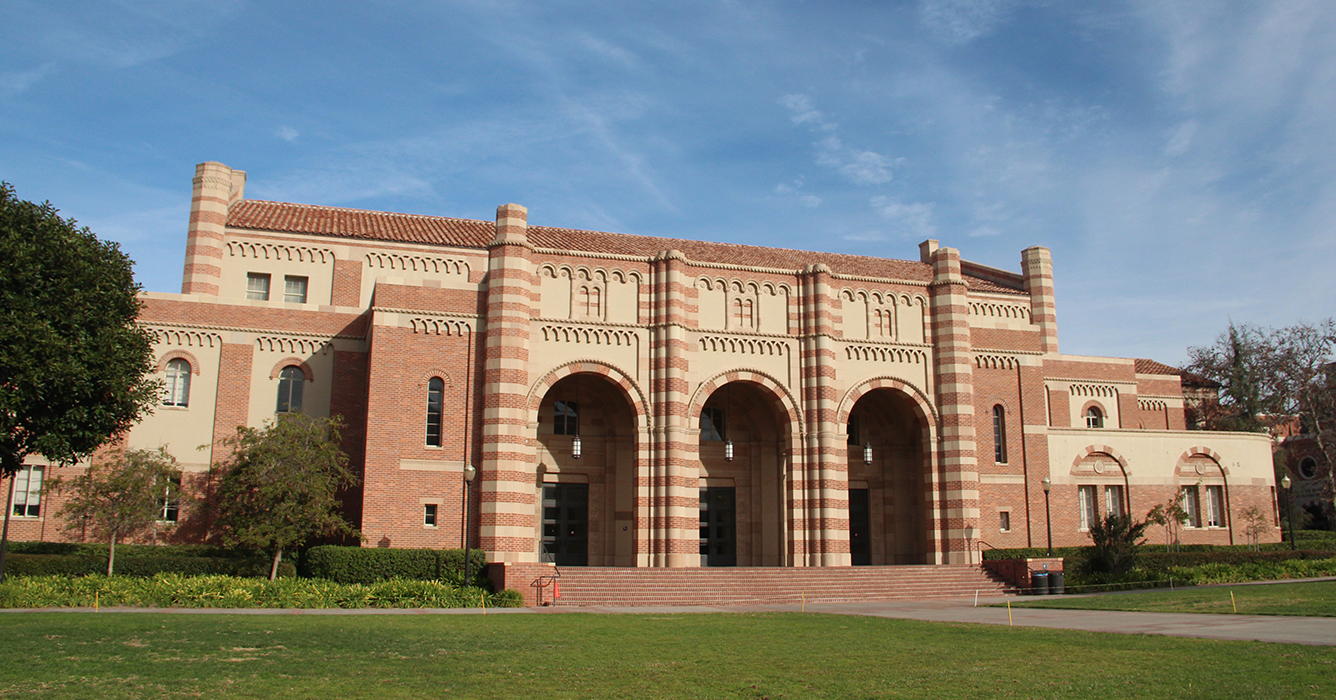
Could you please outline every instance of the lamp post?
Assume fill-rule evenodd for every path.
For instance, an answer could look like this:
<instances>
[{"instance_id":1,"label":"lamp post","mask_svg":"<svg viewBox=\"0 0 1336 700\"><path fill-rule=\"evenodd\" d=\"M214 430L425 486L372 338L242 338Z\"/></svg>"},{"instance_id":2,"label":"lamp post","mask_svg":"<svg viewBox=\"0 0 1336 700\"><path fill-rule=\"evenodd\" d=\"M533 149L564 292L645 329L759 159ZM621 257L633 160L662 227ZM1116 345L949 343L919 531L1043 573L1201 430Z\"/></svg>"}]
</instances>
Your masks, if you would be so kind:
<instances>
[{"instance_id":1,"label":"lamp post","mask_svg":"<svg viewBox=\"0 0 1336 700\"><path fill-rule=\"evenodd\" d=\"M1052 484L1051 478L1046 476L1041 482L1045 497L1046 524L1047 536L1047 556L1053 557L1052 545L1051 522L1050 493Z\"/></svg>"},{"instance_id":2,"label":"lamp post","mask_svg":"<svg viewBox=\"0 0 1336 700\"><path fill-rule=\"evenodd\" d=\"M469 538L469 524L470 485L476 476L477 470L470 464L466 464L463 471L464 485L464 525L463 529L464 545L464 586L469 585L471 578Z\"/></svg>"},{"instance_id":3,"label":"lamp post","mask_svg":"<svg viewBox=\"0 0 1336 700\"><path fill-rule=\"evenodd\" d=\"M1281 481L1281 485L1286 494L1286 506L1289 529L1289 537L1292 551L1298 550L1297 549L1293 519L1292 494L1291 490L1292 480L1287 474Z\"/></svg>"}]
</instances>

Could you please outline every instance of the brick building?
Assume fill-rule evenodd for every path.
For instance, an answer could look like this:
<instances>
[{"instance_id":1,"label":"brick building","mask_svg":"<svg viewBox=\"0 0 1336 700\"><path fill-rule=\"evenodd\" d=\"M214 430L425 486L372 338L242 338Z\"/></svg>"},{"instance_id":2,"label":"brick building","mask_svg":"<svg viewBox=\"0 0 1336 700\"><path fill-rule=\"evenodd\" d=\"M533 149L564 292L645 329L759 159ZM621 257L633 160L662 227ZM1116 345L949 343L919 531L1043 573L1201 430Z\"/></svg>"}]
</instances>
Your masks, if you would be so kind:
<instances>
[{"instance_id":1,"label":"brick building","mask_svg":"<svg viewBox=\"0 0 1336 700\"><path fill-rule=\"evenodd\" d=\"M975 264L930 239L910 261L530 226L524 207L504 204L493 222L246 200L244 172L205 162L196 171L182 294L147 293L142 323L156 334L159 374L170 388L162 406L127 437L131 447L166 446L192 474L223 458L217 442L240 425L258 426L284 409L344 417L346 449L363 482L348 498L347 515L374 547L461 547L465 464L477 466L468 532L493 563L534 564L544 548L559 564L643 567L947 564L977 561L977 547L1044 546L1050 511L1054 545L1088 544L1087 524L1113 508L1140 514L1186 487L1191 518L1180 537L1187 543L1245 542L1238 514L1255 505L1274 521L1276 510L1269 438L1261 435L1184 430L1184 392L1178 370L1147 360L1060 354L1052 263L1045 247L1023 250L1019 273ZM42 493L40 459L19 477L11 536L21 540L66 538L49 518L60 497Z\"/></svg>"}]
</instances>

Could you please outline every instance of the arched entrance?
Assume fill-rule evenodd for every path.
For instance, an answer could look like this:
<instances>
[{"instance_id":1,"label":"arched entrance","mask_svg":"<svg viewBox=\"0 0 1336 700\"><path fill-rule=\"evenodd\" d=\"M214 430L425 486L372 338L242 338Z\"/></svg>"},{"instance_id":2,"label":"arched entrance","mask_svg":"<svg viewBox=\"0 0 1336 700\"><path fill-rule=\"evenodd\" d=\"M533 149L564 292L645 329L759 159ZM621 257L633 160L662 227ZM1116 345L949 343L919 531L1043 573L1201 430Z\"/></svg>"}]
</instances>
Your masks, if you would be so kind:
<instances>
[{"instance_id":1,"label":"arched entrance","mask_svg":"<svg viewBox=\"0 0 1336 700\"><path fill-rule=\"evenodd\" d=\"M706 400L699 414L699 468L700 546L702 566L783 566L788 545L784 507L786 462L790 438L788 417L780 409L780 403L767 387L751 381L731 381L715 389Z\"/></svg>"},{"instance_id":2,"label":"arched entrance","mask_svg":"<svg viewBox=\"0 0 1336 700\"><path fill-rule=\"evenodd\" d=\"M538 407L537 491L540 557L561 566L636 566L636 497L637 413L625 390L603 373L581 372L562 377L546 391Z\"/></svg>"},{"instance_id":3,"label":"arched entrance","mask_svg":"<svg viewBox=\"0 0 1336 700\"><path fill-rule=\"evenodd\" d=\"M919 407L908 394L893 388L875 388L862 395L853 406L847 422L851 560L854 565L929 564L929 538L930 526L927 506L928 472L925 448L926 422Z\"/></svg>"}]
</instances>

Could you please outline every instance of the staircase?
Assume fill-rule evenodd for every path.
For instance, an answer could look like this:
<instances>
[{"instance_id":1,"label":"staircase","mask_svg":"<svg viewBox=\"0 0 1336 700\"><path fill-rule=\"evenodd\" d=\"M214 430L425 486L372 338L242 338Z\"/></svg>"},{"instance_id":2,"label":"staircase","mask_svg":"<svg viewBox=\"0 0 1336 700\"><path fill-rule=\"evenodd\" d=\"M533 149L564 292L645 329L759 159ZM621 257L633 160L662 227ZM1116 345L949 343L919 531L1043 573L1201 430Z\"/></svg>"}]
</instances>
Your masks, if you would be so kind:
<instances>
[{"instance_id":1,"label":"staircase","mask_svg":"<svg viewBox=\"0 0 1336 700\"><path fill-rule=\"evenodd\" d=\"M682 569L593 567L562 567L560 571L560 597L554 604L561 606L760 605L772 604L823 603L971 597L976 593L993 596L1012 594L1016 591L977 566L919 566L803 567L731 567ZM550 588L544 600L552 600Z\"/></svg>"}]
</instances>

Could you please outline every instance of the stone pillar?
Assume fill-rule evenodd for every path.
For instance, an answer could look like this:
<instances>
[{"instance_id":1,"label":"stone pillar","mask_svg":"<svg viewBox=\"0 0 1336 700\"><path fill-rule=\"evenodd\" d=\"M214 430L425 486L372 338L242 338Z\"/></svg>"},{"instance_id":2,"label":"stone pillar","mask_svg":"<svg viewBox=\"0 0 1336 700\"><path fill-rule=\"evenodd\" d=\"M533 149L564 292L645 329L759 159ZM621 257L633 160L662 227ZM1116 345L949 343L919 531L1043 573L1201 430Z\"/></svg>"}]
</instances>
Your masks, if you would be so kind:
<instances>
[{"instance_id":1,"label":"stone pillar","mask_svg":"<svg viewBox=\"0 0 1336 700\"><path fill-rule=\"evenodd\" d=\"M825 566L846 566L852 564L849 549L846 439L837 422L838 399L834 385L835 375L834 321L831 307L830 270L826 265L818 263L809 267L806 273L808 278L806 306L809 318L807 332L809 336L807 369L804 375L805 393L809 398L807 411L808 433L816 438L811 442L815 448L808 461L817 503L813 511L817 519L816 539L819 556L812 559L813 564Z\"/></svg>"},{"instance_id":2,"label":"stone pillar","mask_svg":"<svg viewBox=\"0 0 1336 700\"><path fill-rule=\"evenodd\" d=\"M528 368L532 297L536 286L527 234L527 209L517 204L498 206L494 240L489 245L483 385L482 464L478 472L480 508L480 544L490 562L537 562L537 507L535 502L536 452L526 401L530 384Z\"/></svg>"},{"instance_id":3,"label":"stone pillar","mask_svg":"<svg viewBox=\"0 0 1336 700\"><path fill-rule=\"evenodd\" d=\"M979 513L979 493L973 404L972 355L968 315L968 287L961 272L959 251L949 248L939 248L932 255L934 278L930 286L936 395L941 421L937 450L937 492L933 501L938 509L937 551L942 563L962 564L970 562L966 528L973 528L977 538Z\"/></svg>"},{"instance_id":4,"label":"stone pillar","mask_svg":"<svg viewBox=\"0 0 1336 700\"><path fill-rule=\"evenodd\" d=\"M218 295L220 282L225 228L229 206L244 196L245 171L235 171L219 162L206 162L197 165L193 185L192 200L182 288L182 294Z\"/></svg>"},{"instance_id":5,"label":"stone pillar","mask_svg":"<svg viewBox=\"0 0 1336 700\"><path fill-rule=\"evenodd\" d=\"M655 447L651 464L651 507L654 535L651 566L692 567L699 565L699 499L698 470L691 457L688 441L692 439L688 413L688 356L685 271L686 261L681 252L669 249L658 256L652 266L653 281L651 311L651 374Z\"/></svg>"},{"instance_id":6,"label":"stone pillar","mask_svg":"<svg viewBox=\"0 0 1336 700\"><path fill-rule=\"evenodd\" d=\"M1058 353L1058 345L1056 321L1056 307L1050 250L1044 247L1035 246L1024 250L1022 256L1022 265L1025 287L1031 298L1031 323L1038 327L1041 336L1042 348L1047 353Z\"/></svg>"}]
</instances>

